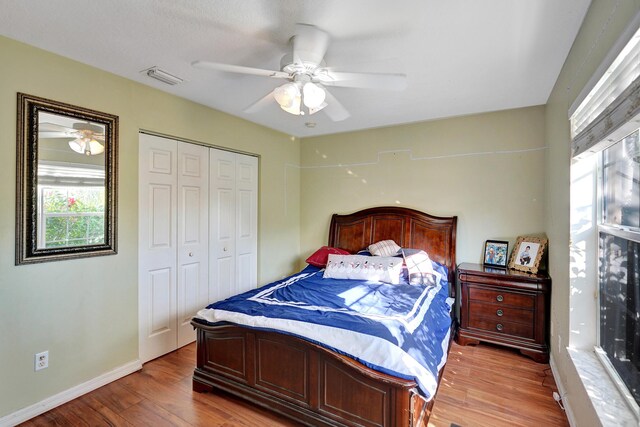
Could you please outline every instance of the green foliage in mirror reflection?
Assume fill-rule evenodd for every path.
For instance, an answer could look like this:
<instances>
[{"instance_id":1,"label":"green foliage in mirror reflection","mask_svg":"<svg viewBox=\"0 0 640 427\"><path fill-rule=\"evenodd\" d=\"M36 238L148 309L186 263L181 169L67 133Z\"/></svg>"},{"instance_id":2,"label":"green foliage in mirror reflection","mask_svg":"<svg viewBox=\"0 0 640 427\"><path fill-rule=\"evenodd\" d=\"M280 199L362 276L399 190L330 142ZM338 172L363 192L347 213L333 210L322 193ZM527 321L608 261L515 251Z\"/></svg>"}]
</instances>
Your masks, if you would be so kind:
<instances>
[{"instance_id":1,"label":"green foliage in mirror reflection","mask_svg":"<svg viewBox=\"0 0 640 427\"><path fill-rule=\"evenodd\" d=\"M78 246L104 243L104 232L105 192L103 187L54 187L42 189L42 222L41 226L44 232L44 243L47 248L55 247Z\"/></svg>"}]
</instances>

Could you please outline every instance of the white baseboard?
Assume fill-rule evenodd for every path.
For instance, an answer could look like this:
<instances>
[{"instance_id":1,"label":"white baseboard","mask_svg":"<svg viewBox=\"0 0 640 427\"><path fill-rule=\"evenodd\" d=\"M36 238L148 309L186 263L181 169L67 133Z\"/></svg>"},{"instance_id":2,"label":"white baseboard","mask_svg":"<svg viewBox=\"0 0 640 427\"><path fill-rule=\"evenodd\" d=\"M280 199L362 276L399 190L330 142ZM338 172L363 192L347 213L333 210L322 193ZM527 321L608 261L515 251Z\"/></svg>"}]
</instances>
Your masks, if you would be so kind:
<instances>
[{"instance_id":1,"label":"white baseboard","mask_svg":"<svg viewBox=\"0 0 640 427\"><path fill-rule=\"evenodd\" d=\"M569 396L566 395L566 390L562 382L557 370L557 366L554 359L553 354L550 354L550 358L549 363L555 382L558 388L559 393L562 398L562 403L569 423L571 427L576 427L577 425L571 408Z\"/></svg>"},{"instance_id":2,"label":"white baseboard","mask_svg":"<svg viewBox=\"0 0 640 427\"><path fill-rule=\"evenodd\" d=\"M137 359L112 370L90 380L59 393L34 404L8 415L0 418L0 427L11 427L28 420L72 400L143 368L140 360Z\"/></svg>"}]
</instances>

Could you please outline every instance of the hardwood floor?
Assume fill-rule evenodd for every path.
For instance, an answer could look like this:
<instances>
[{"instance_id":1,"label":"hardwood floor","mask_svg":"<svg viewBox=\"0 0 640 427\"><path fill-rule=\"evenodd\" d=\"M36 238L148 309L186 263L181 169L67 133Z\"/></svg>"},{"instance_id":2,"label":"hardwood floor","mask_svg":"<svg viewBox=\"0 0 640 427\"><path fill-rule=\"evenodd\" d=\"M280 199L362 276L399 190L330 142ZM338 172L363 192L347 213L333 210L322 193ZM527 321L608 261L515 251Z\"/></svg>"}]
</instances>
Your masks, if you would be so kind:
<instances>
[{"instance_id":1,"label":"hardwood floor","mask_svg":"<svg viewBox=\"0 0 640 427\"><path fill-rule=\"evenodd\" d=\"M537 363L514 350L483 344L476 346L460 346L454 343L451 350L430 420L430 426L442 427L451 425L489 427L514 426L569 426L564 412L551 395L557 388L549 365Z\"/></svg>"},{"instance_id":2,"label":"hardwood floor","mask_svg":"<svg viewBox=\"0 0 640 427\"><path fill-rule=\"evenodd\" d=\"M36 426L246 426L294 426L298 424L224 393L194 393L191 389L191 377L195 363L195 343L146 364L142 370L105 386L22 424L27 427ZM566 417L552 397L555 384L548 365L536 363L514 351L486 345L461 347L454 343L448 361L429 425L433 427L466 426L569 426Z\"/></svg>"}]
</instances>

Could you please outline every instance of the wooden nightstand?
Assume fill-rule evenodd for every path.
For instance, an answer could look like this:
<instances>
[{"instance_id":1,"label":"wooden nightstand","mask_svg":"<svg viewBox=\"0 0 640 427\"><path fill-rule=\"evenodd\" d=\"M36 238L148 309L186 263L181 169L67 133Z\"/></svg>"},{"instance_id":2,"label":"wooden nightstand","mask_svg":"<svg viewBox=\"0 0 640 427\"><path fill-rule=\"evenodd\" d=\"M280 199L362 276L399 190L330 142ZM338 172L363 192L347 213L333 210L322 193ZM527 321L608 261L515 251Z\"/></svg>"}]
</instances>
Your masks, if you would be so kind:
<instances>
[{"instance_id":1,"label":"wooden nightstand","mask_svg":"<svg viewBox=\"0 0 640 427\"><path fill-rule=\"evenodd\" d=\"M457 272L461 293L461 305L460 309L461 323L457 340L460 345L477 344L482 341L513 347L538 362L545 363L549 360L548 338L551 280L547 274L533 274L516 271L484 267L477 264L464 263L459 265Z\"/></svg>"}]
</instances>

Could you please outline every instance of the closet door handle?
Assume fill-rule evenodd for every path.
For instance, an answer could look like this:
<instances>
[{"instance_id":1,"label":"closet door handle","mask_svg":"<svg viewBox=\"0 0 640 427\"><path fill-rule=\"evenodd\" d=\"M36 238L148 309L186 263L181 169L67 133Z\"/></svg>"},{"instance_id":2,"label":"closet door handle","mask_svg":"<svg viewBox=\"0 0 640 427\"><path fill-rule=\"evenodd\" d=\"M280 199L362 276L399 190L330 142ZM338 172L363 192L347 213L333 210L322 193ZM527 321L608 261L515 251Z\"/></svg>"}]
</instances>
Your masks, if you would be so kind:
<instances>
[{"instance_id":1,"label":"closet door handle","mask_svg":"<svg viewBox=\"0 0 640 427\"><path fill-rule=\"evenodd\" d=\"M193 252L189 252L188 255L189 257L193 257Z\"/></svg>"},{"instance_id":2,"label":"closet door handle","mask_svg":"<svg viewBox=\"0 0 640 427\"><path fill-rule=\"evenodd\" d=\"M223 250L225 252L228 250L227 247L224 247Z\"/></svg>"}]
</instances>

